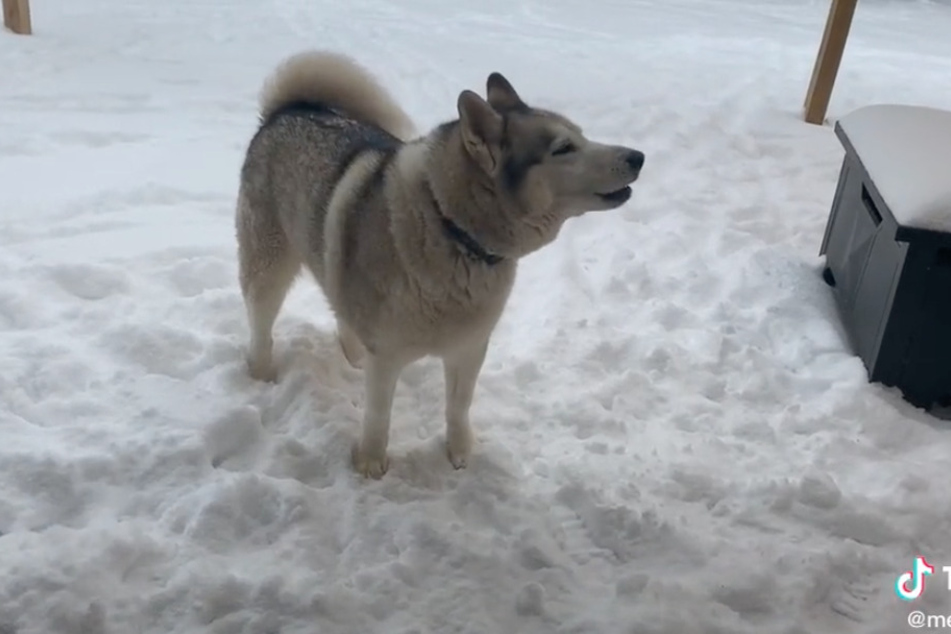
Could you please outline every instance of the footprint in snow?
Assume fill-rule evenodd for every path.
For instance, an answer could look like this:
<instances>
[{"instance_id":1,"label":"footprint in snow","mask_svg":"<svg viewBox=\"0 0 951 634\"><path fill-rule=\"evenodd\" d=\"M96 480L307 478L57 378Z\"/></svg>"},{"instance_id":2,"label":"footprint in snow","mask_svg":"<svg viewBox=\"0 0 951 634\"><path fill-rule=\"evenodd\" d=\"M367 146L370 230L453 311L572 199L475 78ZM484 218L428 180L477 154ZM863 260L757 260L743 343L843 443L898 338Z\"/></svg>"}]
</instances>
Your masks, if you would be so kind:
<instances>
[{"instance_id":1,"label":"footprint in snow","mask_svg":"<svg viewBox=\"0 0 951 634\"><path fill-rule=\"evenodd\" d=\"M230 411L207 427L204 433L205 444L213 467L234 471L244 471L253 467L253 463L263 442L263 429L260 411L256 407L246 406Z\"/></svg>"}]
</instances>

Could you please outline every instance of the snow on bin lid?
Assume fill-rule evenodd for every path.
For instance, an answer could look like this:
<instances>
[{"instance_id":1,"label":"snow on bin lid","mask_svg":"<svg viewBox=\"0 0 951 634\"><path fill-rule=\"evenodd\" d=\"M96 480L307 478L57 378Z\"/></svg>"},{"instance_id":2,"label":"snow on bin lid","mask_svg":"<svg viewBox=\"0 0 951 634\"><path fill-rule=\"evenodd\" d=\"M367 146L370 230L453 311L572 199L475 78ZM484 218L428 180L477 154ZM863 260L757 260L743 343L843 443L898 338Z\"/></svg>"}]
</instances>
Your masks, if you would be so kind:
<instances>
[{"instance_id":1,"label":"snow on bin lid","mask_svg":"<svg viewBox=\"0 0 951 634\"><path fill-rule=\"evenodd\" d=\"M854 111L839 120L839 124L851 143L873 182L899 224L906 227L951 232L951 112L927 107L900 105L871 105Z\"/></svg>"}]
</instances>

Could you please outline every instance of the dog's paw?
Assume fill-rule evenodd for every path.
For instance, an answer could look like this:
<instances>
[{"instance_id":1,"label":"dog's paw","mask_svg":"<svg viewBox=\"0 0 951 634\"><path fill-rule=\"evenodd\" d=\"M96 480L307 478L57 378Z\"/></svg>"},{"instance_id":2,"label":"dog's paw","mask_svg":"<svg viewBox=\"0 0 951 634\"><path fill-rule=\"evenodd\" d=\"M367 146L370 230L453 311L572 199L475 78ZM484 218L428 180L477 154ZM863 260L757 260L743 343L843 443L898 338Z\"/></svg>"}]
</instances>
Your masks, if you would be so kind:
<instances>
[{"instance_id":1,"label":"dog's paw","mask_svg":"<svg viewBox=\"0 0 951 634\"><path fill-rule=\"evenodd\" d=\"M467 468L473 443L471 430L467 425L464 428L451 431L448 435L446 444L447 456L454 469L462 469Z\"/></svg>"},{"instance_id":2,"label":"dog's paw","mask_svg":"<svg viewBox=\"0 0 951 634\"><path fill-rule=\"evenodd\" d=\"M352 462L355 470L366 478L381 479L389 468L389 460L385 451L381 454L374 452L366 452L357 445L352 449Z\"/></svg>"},{"instance_id":3,"label":"dog's paw","mask_svg":"<svg viewBox=\"0 0 951 634\"><path fill-rule=\"evenodd\" d=\"M277 379L277 370L273 363L269 361L262 361L251 358L247 359L247 366L249 374L253 379L264 382L271 383L276 383Z\"/></svg>"},{"instance_id":4,"label":"dog's paw","mask_svg":"<svg viewBox=\"0 0 951 634\"><path fill-rule=\"evenodd\" d=\"M455 452L451 447L447 447L447 452L449 461L455 470L459 470L464 469L468 466L469 454L468 452L463 453Z\"/></svg>"}]
</instances>

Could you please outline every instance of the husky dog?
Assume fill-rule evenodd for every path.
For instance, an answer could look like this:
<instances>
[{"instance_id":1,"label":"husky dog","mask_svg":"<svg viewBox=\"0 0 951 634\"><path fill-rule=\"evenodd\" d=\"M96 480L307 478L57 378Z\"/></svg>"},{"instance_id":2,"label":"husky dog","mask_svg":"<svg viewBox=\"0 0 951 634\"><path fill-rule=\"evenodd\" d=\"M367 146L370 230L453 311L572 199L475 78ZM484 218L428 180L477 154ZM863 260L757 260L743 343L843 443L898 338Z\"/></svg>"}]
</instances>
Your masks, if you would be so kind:
<instances>
[{"instance_id":1,"label":"husky dog","mask_svg":"<svg viewBox=\"0 0 951 634\"><path fill-rule=\"evenodd\" d=\"M468 412L490 338L512 289L519 259L554 241L565 221L590 211L616 209L628 200L645 158L639 150L591 141L565 116L527 105L499 72L488 75L486 99L467 89L457 96L458 117L418 137L408 116L370 73L346 56L320 51L299 53L284 61L264 85L260 101L261 124L249 145L241 171L236 216L240 284L250 325L248 368L254 379L274 381L277 375L272 358L272 329L287 292L303 265L317 279L336 317L338 340L348 363L364 371L366 400L361 437L353 449L354 468L366 477L381 478L389 467L387 452L393 395L402 369L427 355L442 358L445 376L446 449L449 461L457 469L467 466L473 441Z\"/></svg>"}]
</instances>

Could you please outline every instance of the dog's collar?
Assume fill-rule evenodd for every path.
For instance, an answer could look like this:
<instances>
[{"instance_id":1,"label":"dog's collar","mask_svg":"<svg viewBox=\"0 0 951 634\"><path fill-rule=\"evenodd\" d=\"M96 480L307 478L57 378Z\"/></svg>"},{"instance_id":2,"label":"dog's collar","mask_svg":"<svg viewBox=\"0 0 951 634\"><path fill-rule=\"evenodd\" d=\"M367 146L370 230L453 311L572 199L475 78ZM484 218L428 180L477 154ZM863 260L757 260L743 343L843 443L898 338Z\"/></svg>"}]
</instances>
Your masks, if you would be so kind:
<instances>
[{"instance_id":1,"label":"dog's collar","mask_svg":"<svg viewBox=\"0 0 951 634\"><path fill-rule=\"evenodd\" d=\"M471 259L482 262L489 266L493 266L501 262L504 258L485 249L469 234L444 214L430 184L426 182L426 189L432 201L435 210L441 221L446 236L464 249L466 253Z\"/></svg>"},{"instance_id":2,"label":"dog's collar","mask_svg":"<svg viewBox=\"0 0 951 634\"><path fill-rule=\"evenodd\" d=\"M450 219L441 213L437 207L443 226L447 236L462 247L470 257L476 260L481 261L490 266L497 264L502 261L503 257L486 251L475 239Z\"/></svg>"}]
</instances>

